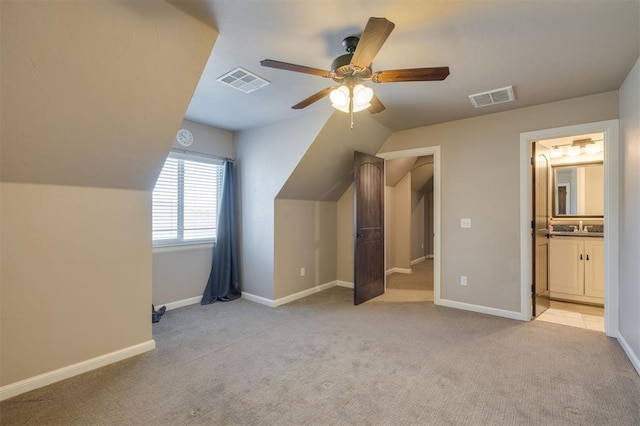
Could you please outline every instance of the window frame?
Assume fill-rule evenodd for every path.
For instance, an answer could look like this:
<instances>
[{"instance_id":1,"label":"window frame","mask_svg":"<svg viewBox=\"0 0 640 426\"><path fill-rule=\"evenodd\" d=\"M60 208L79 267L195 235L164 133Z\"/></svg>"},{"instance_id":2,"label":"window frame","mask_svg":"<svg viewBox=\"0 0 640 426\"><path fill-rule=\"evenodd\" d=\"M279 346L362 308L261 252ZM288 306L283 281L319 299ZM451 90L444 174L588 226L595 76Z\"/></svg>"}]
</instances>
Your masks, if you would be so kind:
<instances>
[{"instance_id":1,"label":"window frame","mask_svg":"<svg viewBox=\"0 0 640 426\"><path fill-rule=\"evenodd\" d=\"M224 174L224 165L225 159L210 155L189 151L184 151L172 149L167 156L152 192L152 244L154 251L171 251L182 248L188 250L196 246L205 247L215 244L217 236L217 222L215 231L216 236L212 238L208 237L204 238L194 238L184 239L185 226L184 221L184 170L183 163L179 163L177 181L178 189L177 187L178 197L183 200L178 202L177 222L178 220L177 230L179 237L170 239L154 239L154 211L154 195L156 187L166 163L168 159L181 160L218 166L217 198L216 203L217 212L215 213L216 223L222 197Z\"/></svg>"}]
</instances>

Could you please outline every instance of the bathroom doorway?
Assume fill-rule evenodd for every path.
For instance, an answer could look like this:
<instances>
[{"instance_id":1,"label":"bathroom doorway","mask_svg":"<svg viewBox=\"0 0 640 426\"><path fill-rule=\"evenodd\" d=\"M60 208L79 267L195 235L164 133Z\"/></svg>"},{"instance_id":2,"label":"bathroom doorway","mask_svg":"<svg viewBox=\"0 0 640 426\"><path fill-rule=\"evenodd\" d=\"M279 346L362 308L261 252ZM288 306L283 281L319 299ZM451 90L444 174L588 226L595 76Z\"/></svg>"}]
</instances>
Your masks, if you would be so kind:
<instances>
[{"instance_id":1,"label":"bathroom doorway","mask_svg":"<svg viewBox=\"0 0 640 426\"><path fill-rule=\"evenodd\" d=\"M530 132L521 134L521 259L522 307L523 319L528 320L534 318L563 321L567 325L604 331L611 336L618 332L618 279L616 266L618 259L618 231L616 221L606 219L618 217L618 120L601 122ZM545 270L534 264L536 253L532 240L534 224L534 179L532 171L532 158L534 142L549 149L550 161L548 207L549 260ZM545 313L536 312L532 294L532 282L539 274L548 277L549 308ZM592 180L589 175L601 173L599 200L579 197L586 191L579 184ZM599 202L602 213L589 210ZM568 173L575 175L572 181L561 176ZM599 190L588 189L588 193L592 195ZM567 170L579 165L581 170ZM601 169L597 171L596 163L600 163ZM578 206L588 210L574 210ZM599 145L599 154L595 146Z\"/></svg>"}]
</instances>

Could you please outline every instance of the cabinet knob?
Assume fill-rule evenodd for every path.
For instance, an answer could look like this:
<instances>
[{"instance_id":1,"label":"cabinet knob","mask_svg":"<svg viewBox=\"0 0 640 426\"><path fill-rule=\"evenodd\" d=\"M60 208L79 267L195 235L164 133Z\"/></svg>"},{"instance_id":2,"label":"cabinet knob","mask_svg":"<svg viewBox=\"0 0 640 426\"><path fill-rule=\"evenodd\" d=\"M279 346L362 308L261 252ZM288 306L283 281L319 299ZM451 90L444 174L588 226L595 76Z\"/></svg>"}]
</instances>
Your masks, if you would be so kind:
<instances>
[{"instance_id":1,"label":"cabinet knob","mask_svg":"<svg viewBox=\"0 0 640 426\"><path fill-rule=\"evenodd\" d=\"M580 254L580 260L583 260L583 256L584 255Z\"/></svg>"},{"instance_id":2,"label":"cabinet knob","mask_svg":"<svg viewBox=\"0 0 640 426\"><path fill-rule=\"evenodd\" d=\"M589 260L589 256L587 253L586 258L587 262Z\"/></svg>"}]
</instances>

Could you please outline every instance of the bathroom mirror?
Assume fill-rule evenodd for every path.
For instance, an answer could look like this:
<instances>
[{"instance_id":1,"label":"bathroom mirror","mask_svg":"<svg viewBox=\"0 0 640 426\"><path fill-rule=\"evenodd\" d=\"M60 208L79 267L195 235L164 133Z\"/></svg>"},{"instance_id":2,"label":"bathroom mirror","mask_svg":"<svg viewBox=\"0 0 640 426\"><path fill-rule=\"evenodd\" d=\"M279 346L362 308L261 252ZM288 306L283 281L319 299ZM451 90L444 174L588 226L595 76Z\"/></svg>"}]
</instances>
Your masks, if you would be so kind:
<instances>
[{"instance_id":1,"label":"bathroom mirror","mask_svg":"<svg viewBox=\"0 0 640 426\"><path fill-rule=\"evenodd\" d=\"M578 216L583 217L604 217L604 173L603 162L586 164L553 166L553 182L554 187L553 196L554 217Z\"/></svg>"}]
</instances>

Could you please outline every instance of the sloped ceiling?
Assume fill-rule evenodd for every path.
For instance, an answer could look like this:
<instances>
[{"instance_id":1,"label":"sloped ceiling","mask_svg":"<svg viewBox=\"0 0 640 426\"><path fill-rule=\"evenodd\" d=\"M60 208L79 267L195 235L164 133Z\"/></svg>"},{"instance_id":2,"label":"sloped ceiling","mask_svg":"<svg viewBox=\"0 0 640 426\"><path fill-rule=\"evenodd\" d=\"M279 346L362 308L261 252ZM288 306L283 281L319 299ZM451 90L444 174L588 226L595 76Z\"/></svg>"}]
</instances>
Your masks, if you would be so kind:
<instances>
[{"instance_id":1,"label":"sloped ceiling","mask_svg":"<svg viewBox=\"0 0 640 426\"><path fill-rule=\"evenodd\" d=\"M341 42L344 37L361 32L369 16L385 17L397 25L374 61L375 70L449 65L452 74L444 81L379 84L370 85L388 109L373 116L373 120L393 130L407 129L619 89L640 54L640 4L638 0L551 1L529 0L455 0L441 1L389 0L326 0L320 1L284 0L176 0L175 4L206 21L215 23L220 35L187 112L187 119L231 131L257 127L303 114L304 110L292 110L291 106L333 83L321 77L261 67L260 60L269 58L328 70L333 59L344 53ZM237 66L246 68L271 81L270 85L253 93L245 94L216 82L216 78ZM504 87L514 85L516 101L477 109L471 106L468 95ZM307 108L331 108L328 101L324 99Z\"/></svg>"},{"instance_id":2,"label":"sloped ceiling","mask_svg":"<svg viewBox=\"0 0 640 426\"><path fill-rule=\"evenodd\" d=\"M354 129L350 129L349 115L339 112L334 112L280 191L277 198L305 200L330 201L337 201L344 192L353 182L353 165L354 151L359 151L367 154L374 155L392 133L391 129L387 128L374 120L369 113L356 115Z\"/></svg>"},{"instance_id":3,"label":"sloped ceiling","mask_svg":"<svg viewBox=\"0 0 640 426\"><path fill-rule=\"evenodd\" d=\"M423 156L419 157L410 157L394 159L385 161L385 173L386 181L384 185L394 187L405 177L407 173L411 173L411 190L417 192L423 192L427 187L427 185L433 176L433 156Z\"/></svg>"},{"instance_id":4,"label":"sloped ceiling","mask_svg":"<svg viewBox=\"0 0 640 426\"><path fill-rule=\"evenodd\" d=\"M217 36L217 31L166 2L103 1L95 2L61 1L1 1L1 99L2 181L62 185L151 190L195 89Z\"/></svg>"}]
</instances>

